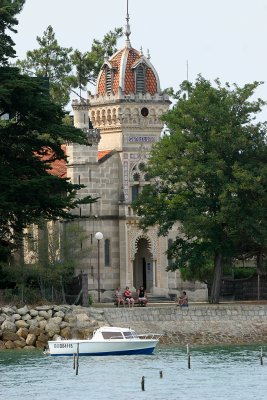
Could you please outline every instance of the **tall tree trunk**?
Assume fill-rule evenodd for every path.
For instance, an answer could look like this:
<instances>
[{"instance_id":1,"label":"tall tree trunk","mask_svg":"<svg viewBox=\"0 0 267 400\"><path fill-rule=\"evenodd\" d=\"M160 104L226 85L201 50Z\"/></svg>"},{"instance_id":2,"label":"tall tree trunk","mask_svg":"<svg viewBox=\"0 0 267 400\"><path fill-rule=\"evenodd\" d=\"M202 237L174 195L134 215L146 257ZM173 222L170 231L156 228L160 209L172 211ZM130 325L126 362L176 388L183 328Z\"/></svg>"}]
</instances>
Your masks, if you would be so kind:
<instances>
[{"instance_id":1,"label":"tall tree trunk","mask_svg":"<svg viewBox=\"0 0 267 400\"><path fill-rule=\"evenodd\" d=\"M221 253L217 253L215 254L214 265L214 275L210 299L210 303L219 303L220 291L221 285L221 281L223 266L222 259L222 255Z\"/></svg>"}]
</instances>

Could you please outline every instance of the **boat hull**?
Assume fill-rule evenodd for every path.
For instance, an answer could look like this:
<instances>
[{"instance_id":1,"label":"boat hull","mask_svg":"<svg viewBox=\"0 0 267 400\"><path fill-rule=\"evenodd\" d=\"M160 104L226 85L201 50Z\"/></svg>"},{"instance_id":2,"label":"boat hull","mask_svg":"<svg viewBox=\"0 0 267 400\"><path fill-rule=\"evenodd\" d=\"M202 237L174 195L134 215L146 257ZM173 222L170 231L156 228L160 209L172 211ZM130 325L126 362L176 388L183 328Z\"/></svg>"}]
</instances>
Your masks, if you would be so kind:
<instances>
[{"instance_id":1,"label":"boat hull","mask_svg":"<svg viewBox=\"0 0 267 400\"><path fill-rule=\"evenodd\" d=\"M49 354L52 356L72 356L77 353L81 356L99 356L122 355L145 355L152 354L159 340L139 340L129 341L121 340L123 341L115 340L117 341L96 342L88 340L81 340L75 341L69 340L67 341L49 341Z\"/></svg>"}]
</instances>

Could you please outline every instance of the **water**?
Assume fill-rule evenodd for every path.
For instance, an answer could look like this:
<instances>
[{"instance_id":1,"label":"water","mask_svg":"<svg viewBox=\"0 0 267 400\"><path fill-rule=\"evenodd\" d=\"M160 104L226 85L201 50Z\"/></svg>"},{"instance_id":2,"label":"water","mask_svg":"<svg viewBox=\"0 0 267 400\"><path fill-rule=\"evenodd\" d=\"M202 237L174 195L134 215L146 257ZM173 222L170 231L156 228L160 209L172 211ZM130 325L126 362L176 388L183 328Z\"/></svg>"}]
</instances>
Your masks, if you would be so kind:
<instances>
[{"instance_id":1,"label":"water","mask_svg":"<svg viewBox=\"0 0 267 400\"><path fill-rule=\"evenodd\" d=\"M262 400L267 398L267 359L263 358L264 365L260 366L260 346L230 346L191 348L191 369L188 369L186 348L170 347L159 346L154 355L150 356L92 357L80 357L79 375L75 375L72 357L54 357L44 356L41 351L0 351L0 399L11 400L79 400L92 399L96 400L113 399L172 400L186 399L209 400L244 400ZM145 375L145 391L141 390L141 377ZM164 373L160 379L160 371Z\"/></svg>"}]
</instances>

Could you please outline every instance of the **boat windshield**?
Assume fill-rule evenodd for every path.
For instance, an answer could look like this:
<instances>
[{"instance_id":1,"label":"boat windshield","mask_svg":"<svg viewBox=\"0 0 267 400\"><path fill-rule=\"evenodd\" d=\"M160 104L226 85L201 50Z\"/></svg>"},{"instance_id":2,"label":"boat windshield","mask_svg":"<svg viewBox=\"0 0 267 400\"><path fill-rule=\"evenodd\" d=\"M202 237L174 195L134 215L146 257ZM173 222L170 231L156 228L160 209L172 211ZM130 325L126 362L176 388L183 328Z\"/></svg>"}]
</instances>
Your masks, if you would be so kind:
<instances>
[{"instance_id":1,"label":"boat windshield","mask_svg":"<svg viewBox=\"0 0 267 400\"><path fill-rule=\"evenodd\" d=\"M126 340L127 339L137 338L137 336L135 332L133 331L124 331L123 334Z\"/></svg>"},{"instance_id":2,"label":"boat windshield","mask_svg":"<svg viewBox=\"0 0 267 400\"><path fill-rule=\"evenodd\" d=\"M121 332L107 331L103 332L102 331L103 338L106 339L123 339L123 336Z\"/></svg>"}]
</instances>

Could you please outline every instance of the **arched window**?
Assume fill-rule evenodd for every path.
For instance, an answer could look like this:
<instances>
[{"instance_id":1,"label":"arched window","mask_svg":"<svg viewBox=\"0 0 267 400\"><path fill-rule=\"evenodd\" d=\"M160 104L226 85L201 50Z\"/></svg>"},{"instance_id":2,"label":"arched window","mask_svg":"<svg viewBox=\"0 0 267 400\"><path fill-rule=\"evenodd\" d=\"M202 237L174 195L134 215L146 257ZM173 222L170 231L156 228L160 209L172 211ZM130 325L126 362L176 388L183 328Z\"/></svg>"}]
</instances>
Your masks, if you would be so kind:
<instances>
[{"instance_id":1,"label":"arched window","mask_svg":"<svg viewBox=\"0 0 267 400\"><path fill-rule=\"evenodd\" d=\"M110 266L110 241L109 239L105 239L104 253L105 255L105 266Z\"/></svg>"},{"instance_id":2,"label":"arched window","mask_svg":"<svg viewBox=\"0 0 267 400\"><path fill-rule=\"evenodd\" d=\"M136 93L145 93L145 69L143 65L139 65L136 69Z\"/></svg>"}]
</instances>

